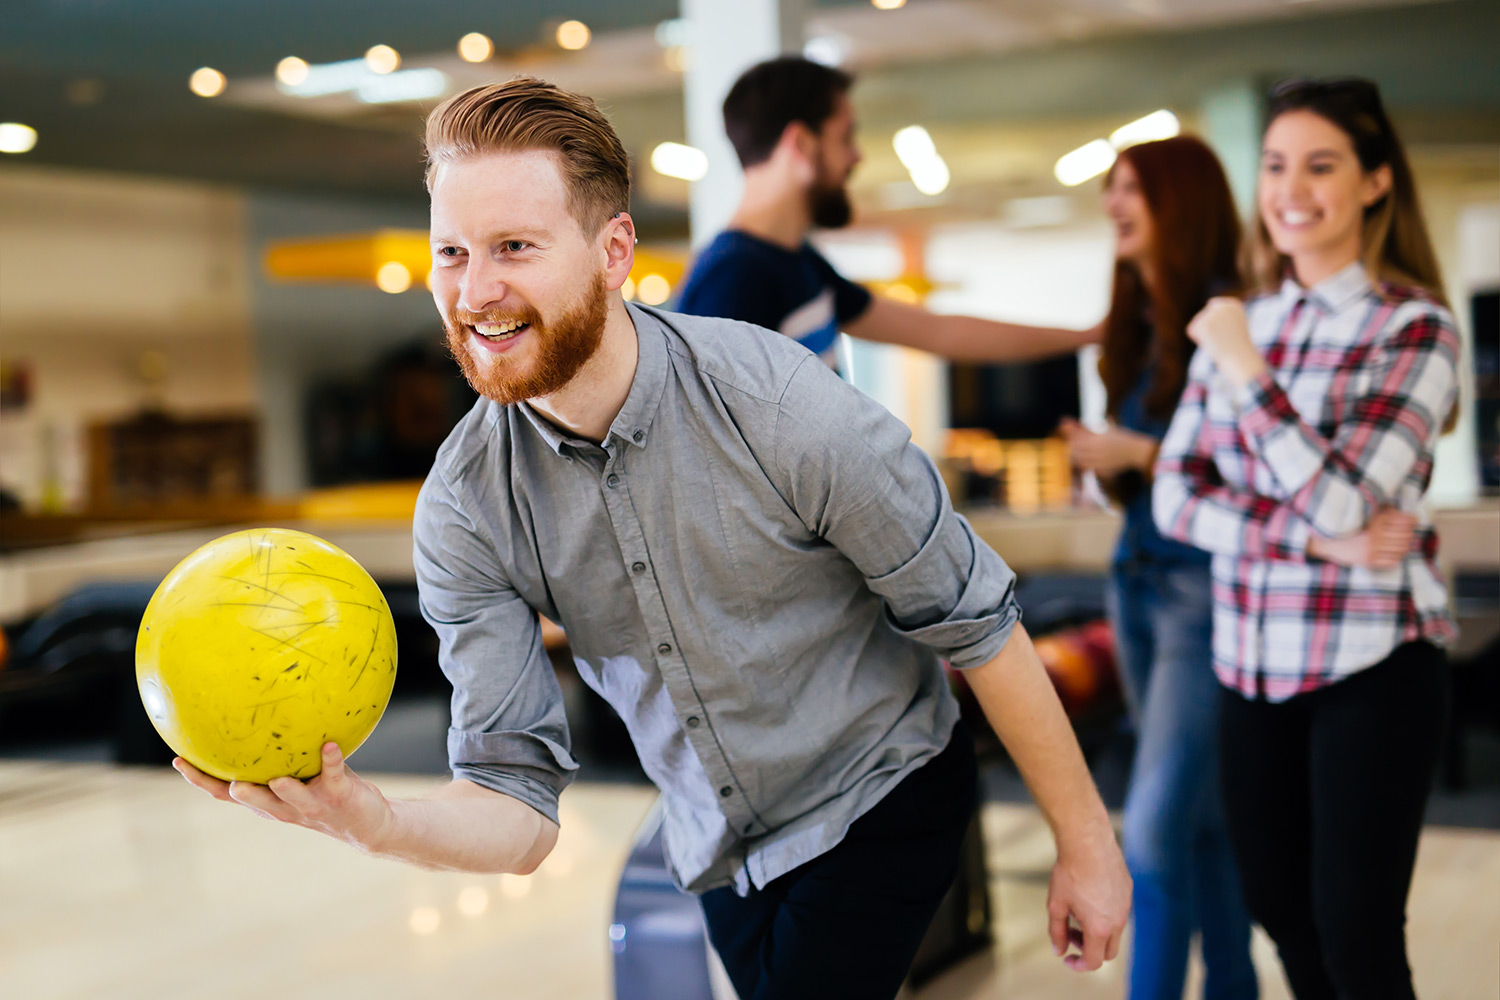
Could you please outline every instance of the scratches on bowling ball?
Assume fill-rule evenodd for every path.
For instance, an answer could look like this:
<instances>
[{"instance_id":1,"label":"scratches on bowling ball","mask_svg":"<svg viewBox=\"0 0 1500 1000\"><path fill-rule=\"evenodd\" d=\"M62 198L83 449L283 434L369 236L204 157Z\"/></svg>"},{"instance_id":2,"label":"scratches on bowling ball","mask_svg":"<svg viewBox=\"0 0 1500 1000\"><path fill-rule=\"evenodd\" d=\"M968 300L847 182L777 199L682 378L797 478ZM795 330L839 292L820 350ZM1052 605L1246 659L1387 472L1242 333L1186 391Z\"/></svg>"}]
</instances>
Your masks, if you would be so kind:
<instances>
[{"instance_id":1,"label":"scratches on bowling ball","mask_svg":"<svg viewBox=\"0 0 1500 1000\"><path fill-rule=\"evenodd\" d=\"M296 621L274 625L267 625L259 626L262 630L297 628L301 628L304 632L319 625L338 624L337 620L330 617L311 622L305 621ZM296 634L290 638L297 638Z\"/></svg>"},{"instance_id":2,"label":"scratches on bowling ball","mask_svg":"<svg viewBox=\"0 0 1500 1000\"><path fill-rule=\"evenodd\" d=\"M286 612L305 610L301 607L291 608L264 602L242 601L217 601L206 606L213 608L222 607L255 607Z\"/></svg>"},{"instance_id":3,"label":"scratches on bowling ball","mask_svg":"<svg viewBox=\"0 0 1500 1000\"><path fill-rule=\"evenodd\" d=\"M267 633L258 628L251 628L251 630L271 639L279 645L287 647L320 663L326 665L327 661L290 641Z\"/></svg>"},{"instance_id":4,"label":"scratches on bowling ball","mask_svg":"<svg viewBox=\"0 0 1500 1000\"><path fill-rule=\"evenodd\" d=\"M282 672L283 674L288 673L296 669L299 665L300 661L294 661L291 665L283 669Z\"/></svg>"},{"instance_id":5,"label":"scratches on bowling ball","mask_svg":"<svg viewBox=\"0 0 1500 1000\"><path fill-rule=\"evenodd\" d=\"M305 606L282 592L268 586L268 584L244 579L240 577L224 575L220 574L220 579L243 584L248 587L262 589L274 597L287 601L293 608L282 610L290 610L305 611Z\"/></svg>"},{"instance_id":6,"label":"scratches on bowling ball","mask_svg":"<svg viewBox=\"0 0 1500 1000\"><path fill-rule=\"evenodd\" d=\"M369 665L370 658L373 654L379 634L380 626L380 619L377 617L373 630L369 648L364 661L350 686L351 691L356 687Z\"/></svg>"},{"instance_id":7,"label":"scratches on bowling ball","mask_svg":"<svg viewBox=\"0 0 1500 1000\"><path fill-rule=\"evenodd\" d=\"M339 576L314 572L308 569L292 569L273 572L270 576L283 576L312 577L331 580L357 589L357 584ZM298 564L303 566L307 565L299 560Z\"/></svg>"}]
</instances>

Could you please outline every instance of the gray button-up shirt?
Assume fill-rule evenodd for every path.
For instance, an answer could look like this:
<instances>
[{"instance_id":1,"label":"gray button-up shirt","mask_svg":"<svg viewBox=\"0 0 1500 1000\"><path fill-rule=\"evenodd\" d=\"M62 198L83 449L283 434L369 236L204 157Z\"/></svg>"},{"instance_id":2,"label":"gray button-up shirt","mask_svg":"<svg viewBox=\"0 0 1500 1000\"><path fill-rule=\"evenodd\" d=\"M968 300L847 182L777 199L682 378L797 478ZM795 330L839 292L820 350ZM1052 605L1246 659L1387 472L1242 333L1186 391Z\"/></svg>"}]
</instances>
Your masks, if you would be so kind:
<instances>
[{"instance_id":1,"label":"gray button-up shirt","mask_svg":"<svg viewBox=\"0 0 1500 1000\"><path fill-rule=\"evenodd\" d=\"M646 772L664 794L667 855L679 885L698 892L730 883L743 895L838 845L852 822L946 744L958 714L938 657L964 668L986 662L1001 650L1021 612L1013 599L1014 574L953 509L938 473L899 420L840 379L808 351L779 334L739 322L666 313L630 305L640 353L632 387L602 447L561 432L524 404L503 407L482 399L449 435L421 492L415 519L415 560L423 612L440 637L440 663L454 687L448 748L453 774L517 798L556 821L558 796L575 771L559 688L542 643L537 611L563 625L580 674L625 720Z\"/></svg>"}]
</instances>

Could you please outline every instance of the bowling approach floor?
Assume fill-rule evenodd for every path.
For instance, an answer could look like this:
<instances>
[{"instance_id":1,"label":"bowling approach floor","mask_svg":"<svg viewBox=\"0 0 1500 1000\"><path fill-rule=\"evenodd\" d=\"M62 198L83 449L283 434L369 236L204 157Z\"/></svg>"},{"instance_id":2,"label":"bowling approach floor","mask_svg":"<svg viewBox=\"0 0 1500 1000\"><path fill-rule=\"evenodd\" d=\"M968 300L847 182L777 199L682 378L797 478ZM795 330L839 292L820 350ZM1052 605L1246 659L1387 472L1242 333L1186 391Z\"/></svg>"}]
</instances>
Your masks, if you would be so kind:
<instances>
[{"instance_id":1,"label":"bowling approach floor","mask_svg":"<svg viewBox=\"0 0 1500 1000\"><path fill-rule=\"evenodd\" d=\"M431 873L370 859L306 831L273 824L201 796L164 768L123 768L105 763L0 759L0 997L42 1000L317 998L321 1000L482 996L522 1000L578 1000L611 996L606 933L617 878L629 840L655 794L634 783L577 783L564 795L562 834L557 849L536 875L524 878ZM1038 813L1028 806L991 801L983 809L992 887L1000 917L994 945L913 995L919 1000L974 998L1115 998L1123 995L1123 962L1085 977L1067 971L1051 956L1042 919L1050 841ZM1500 995L1500 915L1492 889L1500 883L1500 832L1429 827L1423 839L1409 916L1418 993L1428 1000L1466 1000ZM1256 940L1265 999L1287 997L1268 941ZM408 775L373 775L391 794L419 794L443 779Z\"/></svg>"}]
</instances>

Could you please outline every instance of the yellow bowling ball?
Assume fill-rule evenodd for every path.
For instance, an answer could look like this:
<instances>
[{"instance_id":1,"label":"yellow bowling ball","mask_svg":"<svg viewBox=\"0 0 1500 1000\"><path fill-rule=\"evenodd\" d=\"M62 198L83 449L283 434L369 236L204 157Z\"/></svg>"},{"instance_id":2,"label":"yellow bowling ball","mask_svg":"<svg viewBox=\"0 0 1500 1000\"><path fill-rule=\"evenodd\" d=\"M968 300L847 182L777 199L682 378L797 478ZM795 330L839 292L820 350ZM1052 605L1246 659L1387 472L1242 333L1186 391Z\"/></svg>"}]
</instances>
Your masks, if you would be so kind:
<instances>
[{"instance_id":1,"label":"yellow bowling ball","mask_svg":"<svg viewBox=\"0 0 1500 1000\"><path fill-rule=\"evenodd\" d=\"M294 530L258 528L222 536L193 552L166 576L147 606L138 636L135 670L142 701L157 731L174 751L202 771L220 779L265 783L278 776L312 777L321 770L321 745L333 740L347 757L367 738L384 712L393 688L397 656L394 625L387 602L371 576L347 553L315 536Z\"/></svg>"}]
</instances>

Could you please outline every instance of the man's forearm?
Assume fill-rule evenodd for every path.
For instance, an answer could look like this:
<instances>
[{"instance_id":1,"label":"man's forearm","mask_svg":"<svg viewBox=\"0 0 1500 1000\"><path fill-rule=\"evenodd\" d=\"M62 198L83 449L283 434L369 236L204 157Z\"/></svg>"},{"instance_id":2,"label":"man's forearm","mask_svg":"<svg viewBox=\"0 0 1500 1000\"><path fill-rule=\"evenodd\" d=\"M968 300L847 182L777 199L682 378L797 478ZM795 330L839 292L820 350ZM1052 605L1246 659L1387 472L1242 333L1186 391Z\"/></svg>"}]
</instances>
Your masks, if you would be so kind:
<instances>
[{"instance_id":1,"label":"man's forearm","mask_svg":"<svg viewBox=\"0 0 1500 1000\"><path fill-rule=\"evenodd\" d=\"M1079 330L1025 325L961 315L935 316L932 346L927 349L953 360L977 362L1007 363L1037 360L1077 351L1085 345L1098 341L1098 331L1094 328Z\"/></svg>"},{"instance_id":2,"label":"man's forearm","mask_svg":"<svg viewBox=\"0 0 1500 1000\"><path fill-rule=\"evenodd\" d=\"M426 869L488 873L530 874L541 863L556 842L558 826L519 800L459 779L423 799L391 800L391 819L370 843L358 845L372 855L403 861Z\"/></svg>"},{"instance_id":3,"label":"man's forearm","mask_svg":"<svg viewBox=\"0 0 1500 1000\"><path fill-rule=\"evenodd\" d=\"M1078 330L1021 325L974 317L934 314L918 306L878 296L860 317L843 325L846 332L861 339L916 348L956 361L991 363L1007 363L1033 360L1072 352L1099 339L1100 327Z\"/></svg>"},{"instance_id":4,"label":"man's forearm","mask_svg":"<svg viewBox=\"0 0 1500 1000\"><path fill-rule=\"evenodd\" d=\"M1113 830L1066 715L1026 631L1018 624L1006 646L991 660L964 673L987 718L1007 748L1063 851L1075 846L1083 850L1106 839L1113 845Z\"/></svg>"}]
</instances>

